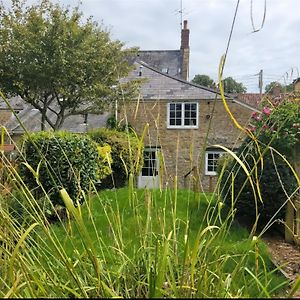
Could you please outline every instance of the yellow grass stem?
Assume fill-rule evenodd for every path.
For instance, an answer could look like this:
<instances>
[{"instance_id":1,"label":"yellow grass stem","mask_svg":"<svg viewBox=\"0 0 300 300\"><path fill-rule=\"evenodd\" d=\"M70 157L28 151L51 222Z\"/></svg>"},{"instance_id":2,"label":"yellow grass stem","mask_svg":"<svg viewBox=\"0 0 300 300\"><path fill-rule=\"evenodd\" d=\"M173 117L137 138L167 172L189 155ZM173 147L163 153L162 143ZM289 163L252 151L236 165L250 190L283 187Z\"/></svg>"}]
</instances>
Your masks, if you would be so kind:
<instances>
[{"instance_id":1,"label":"yellow grass stem","mask_svg":"<svg viewBox=\"0 0 300 300\"><path fill-rule=\"evenodd\" d=\"M10 276L10 281L13 281L13 277L14 263L15 260L17 255L19 254L19 251L22 245L25 241L26 238L30 233L39 223L33 223L21 236L17 244L16 245L11 257L10 262L10 268L9 272Z\"/></svg>"},{"instance_id":2,"label":"yellow grass stem","mask_svg":"<svg viewBox=\"0 0 300 300\"><path fill-rule=\"evenodd\" d=\"M94 248L93 243L83 221L82 216L79 209L75 207L72 200L69 195L65 189L61 189L60 192L62 198L65 204L67 209L75 219L79 229L80 234L86 250L90 259L92 263L98 279L99 287L100 288L107 294L113 297L115 296L115 293L100 279L101 273L99 261L98 261L96 252Z\"/></svg>"},{"instance_id":3,"label":"yellow grass stem","mask_svg":"<svg viewBox=\"0 0 300 300\"><path fill-rule=\"evenodd\" d=\"M246 133L248 132L238 123L238 122L231 112L227 104L226 98L225 97L224 90L222 82L222 71L224 66L225 60L225 55L222 55L219 66L218 77L220 94L226 111L236 127L242 131Z\"/></svg>"}]
</instances>

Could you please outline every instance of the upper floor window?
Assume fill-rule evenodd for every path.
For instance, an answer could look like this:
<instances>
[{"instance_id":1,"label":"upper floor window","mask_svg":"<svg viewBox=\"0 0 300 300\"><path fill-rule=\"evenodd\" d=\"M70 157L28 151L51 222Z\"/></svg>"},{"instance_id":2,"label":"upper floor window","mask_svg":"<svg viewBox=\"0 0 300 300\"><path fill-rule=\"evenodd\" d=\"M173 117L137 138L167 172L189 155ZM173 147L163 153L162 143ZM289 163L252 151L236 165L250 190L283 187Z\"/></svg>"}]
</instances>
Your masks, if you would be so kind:
<instances>
[{"instance_id":1,"label":"upper floor window","mask_svg":"<svg viewBox=\"0 0 300 300\"><path fill-rule=\"evenodd\" d=\"M168 128L198 128L198 103L186 102L182 102L184 103L168 103Z\"/></svg>"},{"instance_id":2,"label":"upper floor window","mask_svg":"<svg viewBox=\"0 0 300 300\"><path fill-rule=\"evenodd\" d=\"M168 74L169 72L169 68L168 67L164 67L163 69L162 67L162 73L164 73Z\"/></svg>"}]
</instances>

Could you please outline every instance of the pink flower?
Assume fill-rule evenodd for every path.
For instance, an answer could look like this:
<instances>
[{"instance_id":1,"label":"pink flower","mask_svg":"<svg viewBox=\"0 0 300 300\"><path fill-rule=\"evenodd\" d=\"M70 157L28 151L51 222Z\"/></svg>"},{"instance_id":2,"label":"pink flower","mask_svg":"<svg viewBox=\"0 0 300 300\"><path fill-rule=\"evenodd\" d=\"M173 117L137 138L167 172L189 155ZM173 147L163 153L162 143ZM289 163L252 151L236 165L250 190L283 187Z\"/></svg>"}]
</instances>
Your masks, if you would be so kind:
<instances>
[{"instance_id":1,"label":"pink flower","mask_svg":"<svg viewBox=\"0 0 300 300\"><path fill-rule=\"evenodd\" d=\"M265 130L268 128L267 124L265 124L261 127Z\"/></svg>"},{"instance_id":2,"label":"pink flower","mask_svg":"<svg viewBox=\"0 0 300 300\"><path fill-rule=\"evenodd\" d=\"M257 121L261 121L262 119L262 118L257 112L253 112L252 114L252 118L256 120Z\"/></svg>"},{"instance_id":3,"label":"pink flower","mask_svg":"<svg viewBox=\"0 0 300 300\"><path fill-rule=\"evenodd\" d=\"M268 116L271 114L271 109L268 107L264 107L263 109L263 113Z\"/></svg>"}]
</instances>

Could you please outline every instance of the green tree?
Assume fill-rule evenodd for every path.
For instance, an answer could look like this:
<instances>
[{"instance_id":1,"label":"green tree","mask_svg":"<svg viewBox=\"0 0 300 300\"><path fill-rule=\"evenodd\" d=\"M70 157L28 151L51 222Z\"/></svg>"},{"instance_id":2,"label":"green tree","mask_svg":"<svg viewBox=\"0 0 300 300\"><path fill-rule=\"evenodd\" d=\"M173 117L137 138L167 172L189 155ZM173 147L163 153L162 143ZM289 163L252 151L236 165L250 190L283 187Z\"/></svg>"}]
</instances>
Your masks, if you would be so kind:
<instances>
[{"instance_id":1,"label":"green tree","mask_svg":"<svg viewBox=\"0 0 300 300\"><path fill-rule=\"evenodd\" d=\"M271 82L265 86L265 92L267 93L272 92L273 88L277 86L279 87L281 93L282 92L292 92L294 89L294 87L292 83L287 85L283 85L280 83L276 81L273 81Z\"/></svg>"},{"instance_id":2,"label":"green tree","mask_svg":"<svg viewBox=\"0 0 300 300\"><path fill-rule=\"evenodd\" d=\"M223 82L224 91L227 93L244 93L248 90L247 89L243 84L238 82L231 77L228 77L224 79Z\"/></svg>"},{"instance_id":3,"label":"green tree","mask_svg":"<svg viewBox=\"0 0 300 300\"><path fill-rule=\"evenodd\" d=\"M213 79L212 79L207 75L200 75L198 74L197 76L196 74L192 80L193 83L201 85L207 87L211 88L215 88L216 86L216 85Z\"/></svg>"},{"instance_id":4,"label":"green tree","mask_svg":"<svg viewBox=\"0 0 300 300\"><path fill-rule=\"evenodd\" d=\"M104 111L122 90L122 95L126 95L126 90L129 94L135 90L130 83L124 83L124 87L121 86L119 79L126 76L131 69L127 59L128 55L133 55L136 49L123 49L123 42L110 40L109 32L104 30L90 17L84 21L78 6L72 9L50 3L50 0L43 0L39 4L28 6L21 0L14 0L10 9L0 4L0 88L7 96L18 95L25 101L41 112L41 129L44 130L47 123L55 130L59 129L68 115Z\"/></svg>"},{"instance_id":5,"label":"green tree","mask_svg":"<svg viewBox=\"0 0 300 300\"><path fill-rule=\"evenodd\" d=\"M278 86L280 88L280 92L284 91L283 90L283 86L280 83L276 81L273 81L271 82L265 86L265 92L267 93L272 91L274 87Z\"/></svg>"}]
</instances>

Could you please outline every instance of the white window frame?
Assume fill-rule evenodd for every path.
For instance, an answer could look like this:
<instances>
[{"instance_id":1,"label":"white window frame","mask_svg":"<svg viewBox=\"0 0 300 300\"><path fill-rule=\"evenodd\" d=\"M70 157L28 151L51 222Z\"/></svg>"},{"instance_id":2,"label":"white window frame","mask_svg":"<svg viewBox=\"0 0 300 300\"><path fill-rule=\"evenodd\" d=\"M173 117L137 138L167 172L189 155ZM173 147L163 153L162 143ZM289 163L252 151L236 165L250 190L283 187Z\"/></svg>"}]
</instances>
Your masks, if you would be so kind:
<instances>
[{"instance_id":1,"label":"white window frame","mask_svg":"<svg viewBox=\"0 0 300 300\"><path fill-rule=\"evenodd\" d=\"M212 171L209 171L208 169L209 165L208 161L210 160L208 158L209 154L213 154L214 155L218 154L219 155L218 159L223 156L226 152L225 152L221 150L207 150L205 154L205 175L214 176L218 175L217 174L216 170ZM212 159L215 160L215 158Z\"/></svg>"},{"instance_id":2,"label":"white window frame","mask_svg":"<svg viewBox=\"0 0 300 300\"><path fill-rule=\"evenodd\" d=\"M198 128L199 126L199 104L196 102L169 102L167 105L167 128L172 129L189 129ZM196 125L184 125L185 117L185 105L188 104L195 104L196 106ZM171 125L170 122L170 106L173 104L177 105L180 104L181 106L181 125Z\"/></svg>"}]
</instances>

